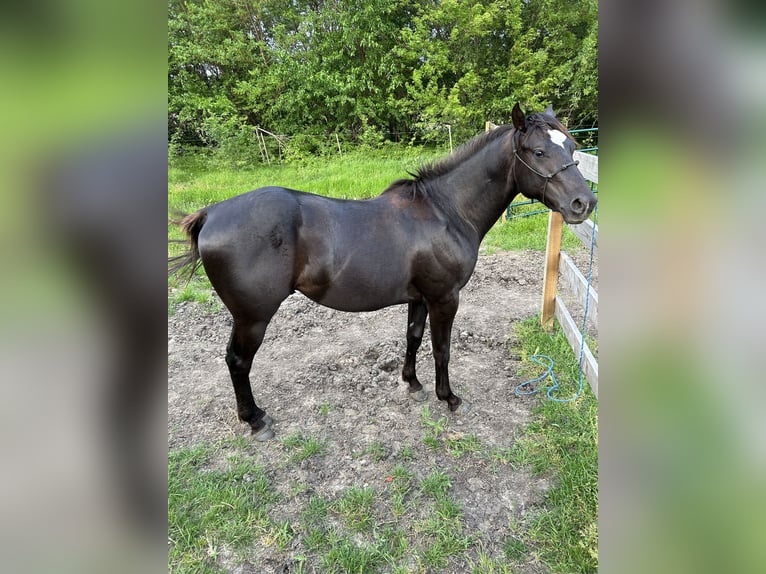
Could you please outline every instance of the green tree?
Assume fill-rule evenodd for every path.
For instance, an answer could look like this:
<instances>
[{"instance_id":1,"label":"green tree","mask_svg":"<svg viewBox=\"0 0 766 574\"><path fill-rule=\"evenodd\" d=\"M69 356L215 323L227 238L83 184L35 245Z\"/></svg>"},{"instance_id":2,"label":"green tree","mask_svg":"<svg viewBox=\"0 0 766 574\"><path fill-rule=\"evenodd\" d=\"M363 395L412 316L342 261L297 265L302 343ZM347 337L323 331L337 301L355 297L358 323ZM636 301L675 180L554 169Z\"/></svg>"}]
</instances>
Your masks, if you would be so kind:
<instances>
[{"instance_id":1,"label":"green tree","mask_svg":"<svg viewBox=\"0 0 766 574\"><path fill-rule=\"evenodd\" d=\"M217 146L227 154L240 149L257 149L253 137L255 125L286 134L321 135L339 134L342 138L373 144L384 139L398 139L397 133L419 130L424 138L437 126L450 123L458 141L474 134L486 120L508 121L513 104L518 100L528 109L539 109L550 103L573 125L597 123L597 0L290 0L169 0L168 46L168 118L171 137L174 142Z\"/></svg>"}]
</instances>

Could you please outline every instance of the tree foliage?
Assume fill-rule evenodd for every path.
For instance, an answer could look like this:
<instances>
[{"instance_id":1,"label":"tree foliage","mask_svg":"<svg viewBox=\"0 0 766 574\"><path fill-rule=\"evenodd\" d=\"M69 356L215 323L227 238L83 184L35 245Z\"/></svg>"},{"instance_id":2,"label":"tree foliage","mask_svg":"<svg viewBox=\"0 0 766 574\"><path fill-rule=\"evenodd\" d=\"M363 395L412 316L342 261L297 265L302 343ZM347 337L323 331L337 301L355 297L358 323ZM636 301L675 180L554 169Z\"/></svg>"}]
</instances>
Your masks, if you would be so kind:
<instances>
[{"instance_id":1,"label":"tree foliage","mask_svg":"<svg viewBox=\"0 0 766 574\"><path fill-rule=\"evenodd\" d=\"M169 134L174 143L239 147L254 142L255 125L277 133L310 135L339 134L341 138L374 145L385 140L426 139L435 127L449 124L460 139L476 132L486 120L508 121L514 101L535 110L551 104L571 126L597 124L597 0L169 0L168 51Z\"/></svg>"}]
</instances>

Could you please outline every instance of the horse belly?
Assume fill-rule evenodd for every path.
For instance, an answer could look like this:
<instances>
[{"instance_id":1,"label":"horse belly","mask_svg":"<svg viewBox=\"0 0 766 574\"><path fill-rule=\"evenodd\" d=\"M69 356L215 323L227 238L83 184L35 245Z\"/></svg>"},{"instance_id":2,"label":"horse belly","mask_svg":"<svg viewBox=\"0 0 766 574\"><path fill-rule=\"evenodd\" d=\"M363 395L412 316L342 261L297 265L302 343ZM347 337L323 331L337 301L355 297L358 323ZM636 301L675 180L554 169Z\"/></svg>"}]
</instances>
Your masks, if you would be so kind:
<instances>
[{"instance_id":1,"label":"horse belly","mask_svg":"<svg viewBox=\"0 0 766 574\"><path fill-rule=\"evenodd\" d=\"M383 269L375 271L368 268L363 271L352 269L346 269L339 272L325 282L307 282L296 287L300 291L313 300L325 306L344 311L355 312L372 311L393 305L405 303L412 298L408 288L408 279L401 273L390 273Z\"/></svg>"}]
</instances>

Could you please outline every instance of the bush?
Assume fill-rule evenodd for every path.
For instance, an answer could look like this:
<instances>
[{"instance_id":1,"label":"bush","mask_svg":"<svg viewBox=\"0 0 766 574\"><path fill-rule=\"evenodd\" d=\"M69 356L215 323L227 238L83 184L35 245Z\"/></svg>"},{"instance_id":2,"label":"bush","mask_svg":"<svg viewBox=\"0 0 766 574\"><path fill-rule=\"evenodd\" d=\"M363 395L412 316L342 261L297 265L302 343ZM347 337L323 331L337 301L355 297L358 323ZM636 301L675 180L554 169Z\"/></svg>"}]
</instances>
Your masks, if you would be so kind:
<instances>
[{"instance_id":1,"label":"bush","mask_svg":"<svg viewBox=\"0 0 766 574\"><path fill-rule=\"evenodd\" d=\"M209 143L214 146L213 156L218 160L236 165L251 164L260 160L259 146L255 130L252 126L246 124L239 118L235 117L223 118L207 118L204 123L204 130Z\"/></svg>"}]
</instances>

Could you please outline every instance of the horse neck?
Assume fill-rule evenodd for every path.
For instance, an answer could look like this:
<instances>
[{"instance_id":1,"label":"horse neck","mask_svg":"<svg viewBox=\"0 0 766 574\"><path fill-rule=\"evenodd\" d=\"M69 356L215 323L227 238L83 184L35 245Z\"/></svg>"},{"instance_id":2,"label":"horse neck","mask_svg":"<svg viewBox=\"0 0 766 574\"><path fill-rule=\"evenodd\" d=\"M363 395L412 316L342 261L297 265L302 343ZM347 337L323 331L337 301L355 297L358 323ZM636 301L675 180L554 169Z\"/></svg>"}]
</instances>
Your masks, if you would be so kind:
<instances>
[{"instance_id":1,"label":"horse neck","mask_svg":"<svg viewBox=\"0 0 766 574\"><path fill-rule=\"evenodd\" d=\"M512 189L516 187L509 176L513 156L512 147L513 129L508 134L491 142L483 149L444 176L445 197L450 203L457 214L477 231L480 241L498 219L515 194Z\"/></svg>"}]
</instances>

